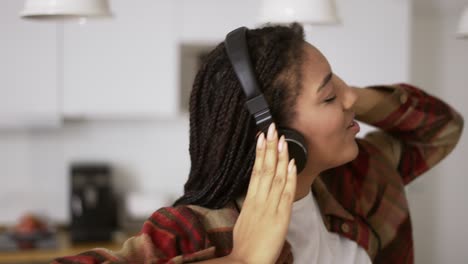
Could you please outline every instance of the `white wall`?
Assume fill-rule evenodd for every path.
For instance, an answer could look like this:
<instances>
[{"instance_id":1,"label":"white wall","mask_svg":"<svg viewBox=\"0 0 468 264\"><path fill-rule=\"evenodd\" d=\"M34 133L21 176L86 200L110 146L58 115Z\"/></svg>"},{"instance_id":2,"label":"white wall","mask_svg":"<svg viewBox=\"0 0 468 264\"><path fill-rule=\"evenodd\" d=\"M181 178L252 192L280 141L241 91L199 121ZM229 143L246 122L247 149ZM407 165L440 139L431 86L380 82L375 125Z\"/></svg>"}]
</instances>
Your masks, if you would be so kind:
<instances>
[{"instance_id":1,"label":"white wall","mask_svg":"<svg viewBox=\"0 0 468 264\"><path fill-rule=\"evenodd\" d=\"M1 179L0 194L1 224L11 223L27 210L46 214L56 221L63 222L68 221L68 164L75 161L102 161L109 162L114 166L116 189L122 191L158 192L173 196L177 193L181 193L189 168L188 149L188 120L182 119L152 121L144 120L110 121L66 122L63 128L56 131L39 131L16 133L0 133L0 157Z\"/></svg>"},{"instance_id":2,"label":"white wall","mask_svg":"<svg viewBox=\"0 0 468 264\"><path fill-rule=\"evenodd\" d=\"M0 173L3 183L0 188L0 223L12 223L26 210L44 211L54 220L64 222L68 220L67 202L68 196L68 167L70 162L80 160L96 160L108 161L116 167L116 186L121 190L127 188L133 191L175 193L180 194L190 167L188 153L188 120L182 116L178 118L165 120L105 120L78 122L65 121L63 128L51 131L26 131L18 133L4 132L0 134ZM358 0L357 4L342 0L338 2L343 20L343 25L337 28L307 28L307 38L323 50L339 73L354 84L365 84L408 80L407 59L409 44L407 33L409 26L409 1ZM179 17L178 32L176 42L183 43L195 42L216 43L223 40L228 31L240 25L254 26L258 1L201 0L196 2L188 0L178 0L173 3L179 11L173 15ZM399 21L398 25L394 25L395 16ZM168 75L178 76L177 71ZM144 6L133 5L143 10ZM381 27L392 30L381 31ZM356 8L356 4L366 8ZM124 8L114 12L124 12ZM176 55L173 60L179 61Z\"/></svg>"},{"instance_id":3,"label":"white wall","mask_svg":"<svg viewBox=\"0 0 468 264\"><path fill-rule=\"evenodd\" d=\"M168 193L175 195L180 193L190 167L188 153L188 122L185 116L177 118L153 120L144 119L134 120L66 121L61 129L40 131L0 132L0 224L12 223L27 210L43 212L60 222L68 222L68 164L77 160L106 160L115 166L117 189L121 191L135 191ZM464 116L468 116L468 107L464 100L468 96L466 67L468 62L468 41L454 40L453 33L459 15L456 8L443 13L415 12L412 20L409 0L339 0L338 5L343 24L339 27L306 27L307 39L318 47L326 55L335 71L351 84L360 85L409 81L444 99L459 109ZM442 164L409 187L409 196L413 219L417 263L465 263L468 258L465 241L468 234L464 226L468 213L466 187L468 183L464 173L468 168L464 157L468 156L466 142L463 136L460 145ZM177 43L218 43L229 30L241 25L254 26L259 1L192 0L177 0L174 4L179 18ZM170 73L176 78L179 73ZM180 61L176 55L173 60Z\"/></svg>"},{"instance_id":4,"label":"white wall","mask_svg":"<svg viewBox=\"0 0 468 264\"><path fill-rule=\"evenodd\" d=\"M178 107L178 94L176 89L177 79L177 60L174 60L178 53L177 40L178 32L175 28L178 21L176 14L176 3L172 0L140 0L136 2L125 0L112 0L112 9L115 14L111 19L105 19L98 21L91 21L84 25L77 23L64 23L59 39L63 42L61 59L63 64L61 76L63 80L62 99L62 112L66 117L91 118L106 118L125 117L132 118L136 116L161 117L177 115Z\"/></svg>"},{"instance_id":5,"label":"white wall","mask_svg":"<svg viewBox=\"0 0 468 264\"><path fill-rule=\"evenodd\" d=\"M468 185L468 178L466 173L468 170L467 158L468 154L468 141L465 130L459 145L450 158L445 161L440 167L439 183L435 187L439 189L439 209L435 215L438 223L435 227L436 233L434 249L437 254L438 263L466 263L468 256L468 252L466 244L466 239L468 236L468 229L463 228L468 217L468 195L466 189ZM442 14L441 21L442 29L438 36L441 40L438 48L440 53L440 63L438 76L441 87L440 95L445 98L460 111L466 120L468 116L468 106L465 99L468 98L468 77L467 73L468 61L468 40L458 40L454 38L455 32L460 15L461 9L455 9L451 12ZM468 6L468 1L465 5Z\"/></svg>"},{"instance_id":6,"label":"white wall","mask_svg":"<svg viewBox=\"0 0 468 264\"><path fill-rule=\"evenodd\" d=\"M458 264L465 263L468 258L468 253L466 245L467 230L463 227L468 216L468 197L465 187L467 183L466 172L468 167L466 163L467 145L466 133L464 133L458 146L443 162L425 176L415 181L410 187L409 196L413 221L417 263L451 263ZM455 33L462 8L468 4L461 1L431 1L427 3L418 0L414 12L412 31L413 35L411 53L411 82L422 87L429 92L442 98L456 108L466 119L468 112L468 107L464 100L468 95L467 87L468 79L466 68L468 64L468 40L460 40L455 38Z\"/></svg>"},{"instance_id":7,"label":"white wall","mask_svg":"<svg viewBox=\"0 0 468 264\"><path fill-rule=\"evenodd\" d=\"M409 81L409 64L411 12L411 1L403 0L392 1L380 0L375 1L359 0L352 1L336 1L342 21L342 26L332 27L308 27L307 34L307 39L321 50L329 61L334 72L341 76L348 84L360 86Z\"/></svg>"},{"instance_id":8,"label":"white wall","mask_svg":"<svg viewBox=\"0 0 468 264\"><path fill-rule=\"evenodd\" d=\"M0 225L11 223L27 210L44 212L57 222L68 222L68 166L70 162L80 160L94 160L107 161L115 166L116 186L119 191L157 192L172 195L180 194L190 167L188 153L188 119L182 115L177 118L165 119L66 121L61 129L8 132L0 132ZM464 116L468 116L468 106L464 100L468 95L466 70L468 59L468 41L454 40L453 33L461 8L454 8L440 13L420 8L411 13L410 0L337 0L343 25L339 27L306 27L307 39L318 47L328 58L335 72L350 84L361 85L409 81L444 99L456 107ZM439 166L413 183L408 189L413 221L417 263L466 263L468 252L465 241L468 235L464 225L468 216L468 207L466 189L468 182L464 172L468 171L466 138L462 137L460 144L450 156ZM259 1L197 0L174 0L177 25L176 43L218 43L229 30L241 25L254 26ZM168 73L168 78L177 78L178 72ZM7 2L0 1L0 9ZM135 8L146 8L136 3ZM117 14L126 10L114 10ZM173 59L179 61L178 54Z\"/></svg>"},{"instance_id":9,"label":"white wall","mask_svg":"<svg viewBox=\"0 0 468 264\"><path fill-rule=\"evenodd\" d=\"M413 222L413 232L415 243L415 257L418 263L441 263L436 260L436 250L437 232L436 228L439 223L437 216L440 211L440 191L438 187L440 180L440 167L437 166L408 186L408 196ZM443 86L439 79L437 74L442 66L439 62L442 56L439 48L441 39L433 32L440 32L442 28L438 20L418 15L413 18L412 34L413 32L411 55L411 83L417 85L430 93L438 96L442 96Z\"/></svg>"},{"instance_id":10,"label":"white wall","mask_svg":"<svg viewBox=\"0 0 468 264\"><path fill-rule=\"evenodd\" d=\"M58 82L56 73L59 68L57 64L58 51L57 38L57 27L53 24L30 23L18 18L18 10L22 5L21 1L7 0L0 3L0 131L4 127L16 128L42 126L59 126L60 120L58 98ZM37 93L31 96L32 91ZM27 77L22 73L27 72Z\"/></svg>"}]
</instances>

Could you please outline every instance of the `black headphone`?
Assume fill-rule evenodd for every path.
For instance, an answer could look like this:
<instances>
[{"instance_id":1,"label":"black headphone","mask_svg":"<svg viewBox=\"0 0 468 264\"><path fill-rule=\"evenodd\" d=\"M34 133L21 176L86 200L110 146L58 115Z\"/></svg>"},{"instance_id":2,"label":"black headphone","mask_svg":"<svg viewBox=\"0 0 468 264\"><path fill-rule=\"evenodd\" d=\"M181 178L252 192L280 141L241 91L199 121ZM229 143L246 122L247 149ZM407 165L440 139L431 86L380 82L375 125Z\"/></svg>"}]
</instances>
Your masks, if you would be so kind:
<instances>
[{"instance_id":1,"label":"black headphone","mask_svg":"<svg viewBox=\"0 0 468 264\"><path fill-rule=\"evenodd\" d=\"M227 54L243 90L247 98L246 106L250 114L254 117L257 127L261 131L266 132L269 126L273 121L268 104L259 89L255 73L252 66L247 45L246 34L248 29L245 27L240 27L230 32L226 37L224 42ZM297 169L297 173L301 172L304 168L307 160L307 147L303 136L297 131L287 128L278 128L278 135L284 135L288 145L289 157L295 159Z\"/></svg>"}]
</instances>

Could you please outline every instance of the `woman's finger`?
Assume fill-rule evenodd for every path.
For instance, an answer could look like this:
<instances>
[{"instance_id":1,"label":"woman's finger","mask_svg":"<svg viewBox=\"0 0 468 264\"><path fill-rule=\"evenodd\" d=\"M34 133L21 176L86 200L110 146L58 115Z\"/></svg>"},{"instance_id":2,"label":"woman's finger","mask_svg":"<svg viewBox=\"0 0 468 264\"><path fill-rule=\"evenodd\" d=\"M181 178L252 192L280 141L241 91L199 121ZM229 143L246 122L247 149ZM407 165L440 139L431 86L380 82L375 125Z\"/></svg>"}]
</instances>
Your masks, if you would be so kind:
<instances>
[{"instance_id":1,"label":"woman's finger","mask_svg":"<svg viewBox=\"0 0 468 264\"><path fill-rule=\"evenodd\" d=\"M255 196L258 187L258 183L261 176L262 169L265 152L265 146L266 146L264 133L261 133L257 139L255 160L251 175L246 197L245 200L250 199Z\"/></svg>"},{"instance_id":2,"label":"woman's finger","mask_svg":"<svg viewBox=\"0 0 468 264\"><path fill-rule=\"evenodd\" d=\"M297 174L297 170L294 159L293 159L289 162L288 169L288 173L286 183L282 193L278 207L278 213L281 215L289 216L291 213L292 204L294 201L295 194L296 188Z\"/></svg>"},{"instance_id":3,"label":"woman's finger","mask_svg":"<svg viewBox=\"0 0 468 264\"><path fill-rule=\"evenodd\" d=\"M269 127L267 135L265 155L263 160L261 176L259 180L256 195L256 200L261 202L266 200L270 191L272 181L275 175L277 162L278 142L278 136L274 122Z\"/></svg>"},{"instance_id":4,"label":"woman's finger","mask_svg":"<svg viewBox=\"0 0 468 264\"><path fill-rule=\"evenodd\" d=\"M285 137L281 135L278 145L278 160L275 177L273 179L270 193L268 197L269 205L272 208L277 209L281 196L287 180L288 156L288 151L287 144L285 141Z\"/></svg>"}]
</instances>

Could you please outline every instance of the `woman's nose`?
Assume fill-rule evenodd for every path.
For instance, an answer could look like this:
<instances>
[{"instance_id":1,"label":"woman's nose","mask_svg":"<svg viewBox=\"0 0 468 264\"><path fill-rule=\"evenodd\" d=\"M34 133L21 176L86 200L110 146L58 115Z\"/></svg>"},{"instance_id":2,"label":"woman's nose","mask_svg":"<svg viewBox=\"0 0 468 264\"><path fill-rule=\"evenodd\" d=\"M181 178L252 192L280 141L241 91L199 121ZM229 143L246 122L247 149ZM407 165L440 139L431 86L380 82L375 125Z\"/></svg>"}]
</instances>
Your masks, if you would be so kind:
<instances>
[{"instance_id":1,"label":"woman's nose","mask_svg":"<svg viewBox=\"0 0 468 264\"><path fill-rule=\"evenodd\" d=\"M343 88L344 92L344 96L343 107L347 110L352 109L357 100L358 96L356 91L354 90L358 88L355 88L351 87L345 84L343 84L344 86Z\"/></svg>"}]
</instances>

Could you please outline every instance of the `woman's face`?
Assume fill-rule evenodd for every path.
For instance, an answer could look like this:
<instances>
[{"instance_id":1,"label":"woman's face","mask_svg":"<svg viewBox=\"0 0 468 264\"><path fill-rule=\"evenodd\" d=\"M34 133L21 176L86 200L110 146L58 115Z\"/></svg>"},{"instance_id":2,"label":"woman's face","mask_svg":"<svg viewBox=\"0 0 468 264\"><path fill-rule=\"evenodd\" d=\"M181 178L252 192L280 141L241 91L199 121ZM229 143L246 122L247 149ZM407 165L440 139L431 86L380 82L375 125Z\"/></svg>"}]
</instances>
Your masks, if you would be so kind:
<instances>
[{"instance_id":1,"label":"woman's face","mask_svg":"<svg viewBox=\"0 0 468 264\"><path fill-rule=\"evenodd\" d=\"M358 148L354 138L359 131L359 126L353 125L354 119L354 113L352 108L357 98L356 93L336 75L332 73L331 67L325 57L314 47L306 42L304 49L305 58L302 70L302 89L297 99L295 109L296 114L291 126L302 134L307 142L308 146L308 159L304 173L319 173L327 169L335 167L351 161L357 156Z\"/></svg>"}]
</instances>

